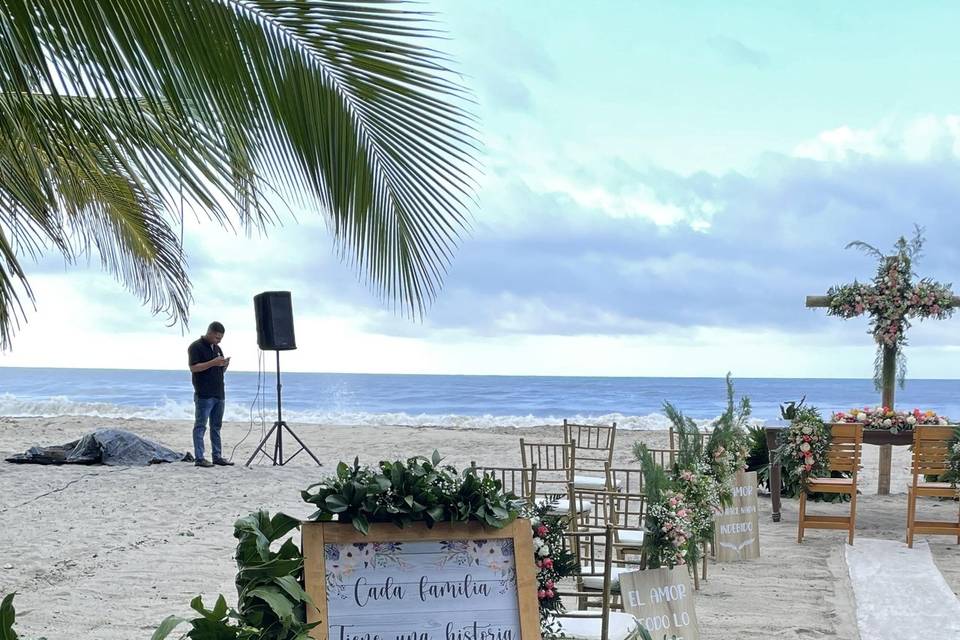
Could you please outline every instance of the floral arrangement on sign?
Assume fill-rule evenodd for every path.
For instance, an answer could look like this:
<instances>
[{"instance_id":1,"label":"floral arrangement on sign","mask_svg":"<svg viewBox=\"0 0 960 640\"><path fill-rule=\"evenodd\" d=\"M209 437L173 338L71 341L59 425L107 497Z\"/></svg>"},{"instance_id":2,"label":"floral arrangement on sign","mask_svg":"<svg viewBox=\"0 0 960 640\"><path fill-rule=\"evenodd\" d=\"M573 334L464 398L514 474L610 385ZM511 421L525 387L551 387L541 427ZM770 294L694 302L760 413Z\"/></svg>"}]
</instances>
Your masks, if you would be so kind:
<instances>
[{"instance_id":1,"label":"floral arrangement on sign","mask_svg":"<svg viewBox=\"0 0 960 640\"><path fill-rule=\"evenodd\" d=\"M781 443L775 453L783 469L787 487L798 487L805 490L809 476L824 476L830 473L827 453L830 443L830 431L821 418L817 409L813 407L796 408L789 428L780 434Z\"/></svg>"},{"instance_id":2,"label":"floral arrangement on sign","mask_svg":"<svg viewBox=\"0 0 960 640\"><path fill-rule=\"evenodd\" d=\"M500 481L489 475L480 476L471 468L460 473L453 467L441 464L442 459L436 450L431 458L413 457L405 461L380 461L378 469L362 466L356 458L352 467L341 461L334 476L328 477L302 491L302 497L306 502L316 505L317 511L309 517L317 521L331 521L336 515L339 522L351 522L359 532L366 534L371 522L391 522L400 527L413 522L423 521L429 527L437 522L478 521L495 528L503 528L517 517L518 497L504 491Z\"/></svg>"},{"instance_id":3,"label":"floral arrangement on sign","mask_svg":"<svg viewBox=\"0 0 960 640\"><path fill-rule=\"evenodd\" d=\"M847 319L867 313L871 315L871 332L878 347L875 363L875 385L879 390L882 385L882 357L884 348L894 348L898 366L898 378L902 387L906 372L902 349L906 344L906 331L910 326L910 318L931 318L942 319L950 316L954 312L951 287L926 278L913 285L912 264L919 257L924 240L919 225L911 242L902 237L895 244L893 255L886 255L871 245L860 241L851 242L846 246L860 249L877 258L879 264L872 284L854 283L830 288L827 293L829 300L828 314Z\"/></svg>"},{"instance_id":4,"label":"floral arrangement on sign","mask_svg":"<svg viewBox=\"0 0 960 640\"><path fill-rule=\"evenodd\" d=\"M532 527L534 551L538 583L537 592L539 607L541 633L545 638L554 635L559 631L554 620L555 615L566 612L556 588L562 580L578 572L577 560L564 543L564 535L567 529L568 517L551 514L551 504L541 503L526 509L524 516L529 518Z\"/></svg>"},{"instance_id":5,"label":"floral arrangement on sign","mask_svg":"<svg viewBox=\"0 0 960 640\"><path fill-rule=\"evenodd\" d=\"M833 414L832 421L840 423L863 423L866 429L884 430L896 433L905 430L910 430L917 425L949 425L949 419L930 410L923 412L916 408L912 411L898 411L885 407L865 407L861 409L855 408L847 412L838 412Z\"/></svg>"}]
</instances>

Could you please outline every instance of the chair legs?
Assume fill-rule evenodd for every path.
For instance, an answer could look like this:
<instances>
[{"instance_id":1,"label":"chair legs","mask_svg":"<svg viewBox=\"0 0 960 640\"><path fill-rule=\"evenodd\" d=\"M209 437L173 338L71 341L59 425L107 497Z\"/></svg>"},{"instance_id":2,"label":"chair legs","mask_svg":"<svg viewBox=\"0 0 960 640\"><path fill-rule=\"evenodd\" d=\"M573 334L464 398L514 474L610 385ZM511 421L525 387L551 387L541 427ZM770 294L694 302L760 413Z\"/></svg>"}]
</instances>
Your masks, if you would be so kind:
<instances>
[{"instance_id":1,"label":"chair legs","mask_svg":"<svg viewBox=\"0 0 960 640\"><path fill-rule=\"evenodd\" d=\"M806 507L806 491L801 488L800 496L798 524L798 534L797 543L802 543L804 535L804 527Z\"/></svg>"},{"instance_id":2,"label":"chair legs","mask_svg":"<svg viewBox=\"0 0 960 640\"><path fill-rule=\"evenodd\" d=\"M848 544L852 546L854 542L855 528L857 493L855 488L851 494L850 514L848 534Z\"/></svg>"},{"instance_id":3,"label":"chair legs","mask_svg":"<svg viewBox=\"0 0 960 640\"><path fill-rule=\"evenodd\" d=\"M913 492L913 487L908 487L908 503L907 526L907 542L908 548L913 548L914 528L916 505L916 498Z\"/></svg>"}]
</instances>

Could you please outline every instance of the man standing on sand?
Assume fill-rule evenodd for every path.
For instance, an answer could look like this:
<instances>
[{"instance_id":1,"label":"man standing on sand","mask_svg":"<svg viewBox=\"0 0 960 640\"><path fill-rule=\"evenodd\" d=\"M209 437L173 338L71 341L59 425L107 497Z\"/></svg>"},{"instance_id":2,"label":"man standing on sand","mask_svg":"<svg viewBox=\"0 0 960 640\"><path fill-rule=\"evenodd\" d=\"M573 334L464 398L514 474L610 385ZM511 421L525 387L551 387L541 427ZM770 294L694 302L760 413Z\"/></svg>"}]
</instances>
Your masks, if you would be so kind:
<instances>
[{"instance_id":1,"label":"man standing on sand","mask_svg":"<svg viewBox=\"0 0 960 640\"><path fill-rule=\"evenodd\" d=\"M234 464L223 458L220 434L225 404L224 381L224 373L229 366L230 358L225 358L219 345L225 332L224 326L219 322L211 322L205 335L191 344L188 349L189 368L192 373L192 381L195 392L195 422L193 430L194 453L196 460L195 464L200 467L229 466ZM204 438L208 418L210 426L210 436L212 452L212 463L204 458Z\"/></svg>"}]
</instances>

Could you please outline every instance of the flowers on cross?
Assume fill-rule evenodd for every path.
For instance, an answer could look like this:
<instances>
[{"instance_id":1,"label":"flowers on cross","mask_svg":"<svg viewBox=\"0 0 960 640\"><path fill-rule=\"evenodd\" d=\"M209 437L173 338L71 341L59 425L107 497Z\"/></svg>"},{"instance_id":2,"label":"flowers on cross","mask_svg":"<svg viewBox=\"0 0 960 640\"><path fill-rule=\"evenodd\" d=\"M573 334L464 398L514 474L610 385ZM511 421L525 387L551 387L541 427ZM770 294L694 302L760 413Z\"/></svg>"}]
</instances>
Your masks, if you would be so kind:
<instances>
[{"instance_id":1,"label":"flowers on cross","mask_svg":"<svg viewBox=\"0 0 960 640\"><path fill-rule=\"evenodd\" d=\"M862 423L865 429L885 430L895 433L905 430L911 430L916 425L949 425L949 419L944 416L940 416L931 410L922 411L916 408L911 411L899 411L884 407L864 407L852 409L848 412L837 412L833 414L832 421L839 423Z\"/></svg>"},{"instance_id":2,"label":"flowers on cross","mask_svg":"<svg viewBox=\"0 0 960 640\"><path fill-rule=\"evenodd\" d=\"M829 301L828 314L848 319L867 313L871 316L871 331L879 350L874 378L878 389L881 384L882 370L880 354L884 348L893 348L897 357L901 355L902 348L906 343L906 333L912 318L924 318L945 319L954 313L953 294L950 286L935 282L928 278L912 283L913 261L919 256L923 243L922 230L918 227L914 236L909 243L903 236L896 242L894 255L885 255L877 249L863 242L852 242L847 246L859 248L877 257L879 262L877 272L871 285L855 281L851 284L831 287L827 293ZM898 375L902 384L905 373L902 362Z\"/></svg>"}]
</instances>

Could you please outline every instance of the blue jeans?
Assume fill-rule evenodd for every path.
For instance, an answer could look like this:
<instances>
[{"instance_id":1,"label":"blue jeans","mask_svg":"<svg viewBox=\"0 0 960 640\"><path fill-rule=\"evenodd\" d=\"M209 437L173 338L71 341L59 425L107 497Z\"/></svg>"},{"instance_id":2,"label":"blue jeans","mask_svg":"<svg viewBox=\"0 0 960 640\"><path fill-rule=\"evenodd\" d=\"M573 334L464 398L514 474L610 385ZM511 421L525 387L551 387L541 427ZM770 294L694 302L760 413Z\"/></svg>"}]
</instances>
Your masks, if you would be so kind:
<instances>
[{"instance_id":1,"label":"blue jeans","mask_svg":"<svg viewBox=\"0 0 960 640\"><path fill-rule=\"evenodd\" d=\"M222 458L222 451L220 433L225 404L224 400L220 398L200 398L195 395L195 421L193 432L194 454L197 460L204 459L204 437L208 418L210 425L210 437L212 448L212 457L214 461Z\"/></svg>"}]
</instances>

